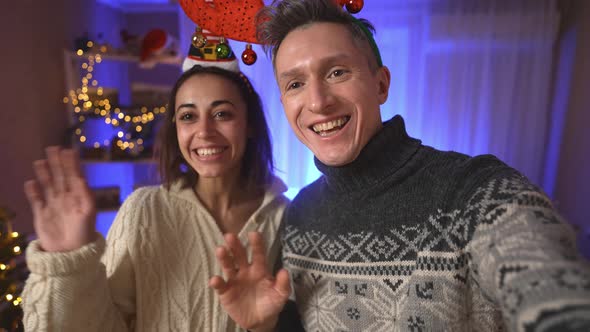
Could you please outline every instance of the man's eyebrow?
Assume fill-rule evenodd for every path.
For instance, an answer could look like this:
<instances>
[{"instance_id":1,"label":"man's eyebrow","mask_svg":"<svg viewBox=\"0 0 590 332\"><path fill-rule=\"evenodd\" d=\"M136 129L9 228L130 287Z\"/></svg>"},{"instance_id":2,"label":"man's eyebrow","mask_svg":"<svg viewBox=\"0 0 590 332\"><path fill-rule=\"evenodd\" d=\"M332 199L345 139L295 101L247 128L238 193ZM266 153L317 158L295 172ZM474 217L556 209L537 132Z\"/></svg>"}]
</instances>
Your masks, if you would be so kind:
<instances>
[{"instance_id":1,"label":"man's eyebrow","mask_svg":"<svg viewBox=\"0 0 590 332\"><path fill-rule=\"evenodd\" d=\"M338 60L349 59L354 57L346 53L338 53L321 59L320 58L319 65L322 66L336 62L340 61ZM280 74L279 75L279 80L282 80L290 78L299 75L302 71L302 70L300 67L298 67L291 69Z\"/></svg>"}]
</instances>

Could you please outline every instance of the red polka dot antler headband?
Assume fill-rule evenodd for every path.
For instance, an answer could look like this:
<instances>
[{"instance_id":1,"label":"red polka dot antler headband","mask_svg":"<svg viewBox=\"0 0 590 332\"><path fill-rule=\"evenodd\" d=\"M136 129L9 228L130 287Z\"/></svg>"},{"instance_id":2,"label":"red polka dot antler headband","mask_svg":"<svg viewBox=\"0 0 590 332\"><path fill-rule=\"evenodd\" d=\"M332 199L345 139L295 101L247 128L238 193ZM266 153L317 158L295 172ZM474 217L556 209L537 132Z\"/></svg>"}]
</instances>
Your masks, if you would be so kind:
<instances>
[{"instance_id":1,"label":"red polka dot antler headband","mask_svg":"<svg viewBox=\"0 0 590 332\"><path fill-rule=\"evenodd\" d=\"M231 39L248 43L241 56L242 60L245 64L250 65L256 61L257 57L256 53L252 49L251 43L257 43L255 22L258 11L264 7L263 0L178 0L185 13L192 21L198 25L192 39L192 46L196 49L202 49L206 47L209 41L210 36L221 36L214 49L216 61L230 58L233 54L225 42L225 38Z\"/></svg>"}]
</instances>

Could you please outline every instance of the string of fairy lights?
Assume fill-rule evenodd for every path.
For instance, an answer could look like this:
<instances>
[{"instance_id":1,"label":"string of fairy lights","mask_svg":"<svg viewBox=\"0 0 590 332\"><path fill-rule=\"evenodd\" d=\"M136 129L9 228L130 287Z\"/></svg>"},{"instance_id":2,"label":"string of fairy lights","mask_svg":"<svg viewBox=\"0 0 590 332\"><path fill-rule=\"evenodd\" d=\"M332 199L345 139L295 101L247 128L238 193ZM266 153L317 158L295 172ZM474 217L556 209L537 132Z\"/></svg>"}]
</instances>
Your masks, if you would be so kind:
<instances>
[{"instance_id":1,"label":"string of fairy lights","mask_svg":"<svg viewBox=\"0 0 590 332\"><path fill-rule=\"evenodd\" d=\"M142 138L132 139L133 134L124 128L129 126L130 130L141 134L147 124L155 120L157 115L167 112L165 106L154 107L151 111L145 106L139 108L140 114L133 110L125 110L115 106L105 93L105 89L101 86L93 74L96 66L101 63L108 50L105 45L96 47L93 41L88 41L86 45L91 52L85 52L82 48L76 51L77 56L82 60L81 87L75 90L70 90L67 96L63 98L63 102L72 106L77 124L74 132L76 141L87 145L92 141L85 132L84 123L90 117L102 117L104 123L119 129L114 143L107 139L102 141L94 140L91 145L95 148L108 147L113 143L123 151L137 149L139 153L144 150L144 142ZM91 89L96 89L96 97L90 95Z\"/></svg>"},{"instance_id":2,"label":"string of fairy lights","mask_svg":"<svg viewBox=\"0 0 590 332\"><path fill-rule=\"evenodd\" d=\"M16 263L13 257L21 254L22 250L20 245L18 245L19 241L20 234L14 230L14 232L10 231L8 234L4 234L0 233L0 244L3 242L8 243L10 248L6 248L11 251L9 257L9 262L0 262L0 280L4 280L7 273L16 267ZM14 294L18 292L15 285L10 285L6 290L5 294L2 294L0 298L0 302L6 302L10 303L15 306L19 306L22 302L22 298ZM4 239L8 239L5 242Z\"/></svg>"}]
</instances>

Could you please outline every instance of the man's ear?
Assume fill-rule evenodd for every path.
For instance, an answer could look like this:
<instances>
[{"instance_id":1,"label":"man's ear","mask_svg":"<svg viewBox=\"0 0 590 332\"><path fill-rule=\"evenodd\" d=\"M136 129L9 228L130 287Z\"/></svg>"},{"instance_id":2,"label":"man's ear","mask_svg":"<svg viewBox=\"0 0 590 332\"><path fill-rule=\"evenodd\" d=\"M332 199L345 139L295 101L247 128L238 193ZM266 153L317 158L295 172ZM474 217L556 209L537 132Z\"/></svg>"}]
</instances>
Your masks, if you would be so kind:
<instances>
[{"instance_id":1,"label":"man's ear","mask_svg":"<svg viewBox=\"0 0 590 332\"><path fill-rule=\"evenodd\" d=\"M387 101L391 79L391 75L389 69L385 66L383 66L378 69L376 74L377 76L377 80L378 98L381 105Z\"/></svg>"}]
</instances>

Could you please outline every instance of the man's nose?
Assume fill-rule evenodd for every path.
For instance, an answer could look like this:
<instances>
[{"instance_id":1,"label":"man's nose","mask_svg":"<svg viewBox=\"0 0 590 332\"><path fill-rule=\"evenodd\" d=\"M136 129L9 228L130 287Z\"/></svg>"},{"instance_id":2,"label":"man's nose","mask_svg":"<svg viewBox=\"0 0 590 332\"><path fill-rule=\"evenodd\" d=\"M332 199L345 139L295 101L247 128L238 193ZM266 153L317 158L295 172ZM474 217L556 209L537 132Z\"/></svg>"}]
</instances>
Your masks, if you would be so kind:
<instances>
[{"instance_id":1,"label":"man's nose","mask_svg":"<svg viewBox=\"0 0 590 332\"><path fill-rule=\"evenodd\" d=\"M326 111L334 102L334 97L332 93L329 85L324 82L309 82L306 90L307 94L307 98L308 110L314 113L321 113Z\"/></svg>"}]
</instances>

